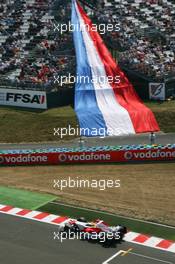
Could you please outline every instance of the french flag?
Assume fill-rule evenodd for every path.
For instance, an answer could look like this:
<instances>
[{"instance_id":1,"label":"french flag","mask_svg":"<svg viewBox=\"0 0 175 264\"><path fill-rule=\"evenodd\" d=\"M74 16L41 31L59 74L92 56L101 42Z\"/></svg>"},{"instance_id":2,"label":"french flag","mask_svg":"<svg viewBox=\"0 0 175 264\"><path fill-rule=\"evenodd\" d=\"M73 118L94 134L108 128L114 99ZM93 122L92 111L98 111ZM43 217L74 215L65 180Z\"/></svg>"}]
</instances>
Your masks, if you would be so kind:
<instances>
[{"instance_id":1,"label":"french flag","mask_svg":"<svg viewBox=\"0 0 175 264\"><path fill-rule=\"evenodd\" d=\"M74 42L76 52L77 68L77 80L75 86L75 110L78 118L82 136L95 136L108 135L112 136L127 135L148 132L159 131L159 127L151 110L144 105L136 93L132 85L116 63L104 43L98 32L94 30L93 24L80 5L76 0L73 0L72 5L72 22ZM119 76L120 82L116 82L116 76ZM81 77L84 77L83 82Z\"/></svg>"}]
</instances>

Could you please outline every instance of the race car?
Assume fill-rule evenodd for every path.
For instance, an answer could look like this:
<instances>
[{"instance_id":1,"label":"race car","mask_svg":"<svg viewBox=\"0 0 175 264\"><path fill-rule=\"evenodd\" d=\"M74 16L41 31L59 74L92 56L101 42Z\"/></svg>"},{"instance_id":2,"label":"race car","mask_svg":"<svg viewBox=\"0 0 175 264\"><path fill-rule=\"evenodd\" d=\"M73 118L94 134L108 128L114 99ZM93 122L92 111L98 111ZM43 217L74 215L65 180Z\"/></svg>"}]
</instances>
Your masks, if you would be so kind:
<instances>
[{"instance_id":1,"label":"race car","mask_svg":"<svg viewBox=\"0 0 175 264\"><path fill-rule=\"evenodd\" d=\"M61 232L68 233L71 235L75 234L75 233L80 235L79 237L80 239L84 239L89 241L94 241L99 242L103 244L103 246L110 246L115 243L120 242L122 241L124 237L127 232L127 228L124 226L119 225L112 227L110 226L102 220L97 219L93 222L88 222L84 217L80 217L82 218L68 220L68 221L61 225L60 224L59 231Z\"/></svg>"}]
</instances>

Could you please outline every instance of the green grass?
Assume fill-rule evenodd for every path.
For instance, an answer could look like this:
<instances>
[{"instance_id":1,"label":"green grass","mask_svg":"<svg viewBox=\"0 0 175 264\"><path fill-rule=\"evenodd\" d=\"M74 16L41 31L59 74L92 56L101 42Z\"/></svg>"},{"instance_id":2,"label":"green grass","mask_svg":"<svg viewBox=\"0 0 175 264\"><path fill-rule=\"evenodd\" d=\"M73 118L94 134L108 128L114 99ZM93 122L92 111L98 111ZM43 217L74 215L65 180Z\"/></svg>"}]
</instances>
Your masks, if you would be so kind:
<instances>
[{"instance_id":1,"label":"green grass","mask_svg":"<svg viewBox=\"0 0 175 264\"><path fill-rule=\"evenodd\" d=\"M111 225L121 224L122 225L126 225L128 229L133 231L136 232L163 238L175 241L175 229L159 226L152 224L145 223L140 221L127 219L123 217L110 214L103 212L77 208L74 208L71 206L59 204L59 205L52 204L48 204L38 209L41 211L48 212L54 214L69 216L69 217L76 218L82 216L86 218L87 220L92 221L96 219L102 219L107 222Z\"/></svg>"},{"instance_id":2,"label":"green grass","mask_svg":"<svg viewBox=\"0 0 175 264\"><path fill-rule=\"evenodd\" d=\"M175 132L175 122L172 120L175 120L175 101L169 101L161 103L157 102L149 102L145 104L155 113L156 118L161 130L164 132L168 133L169 132Z\"/></svg>"},{"instance_id":3,"label":"green grass","mask_svg":"<svg viewBox=\"0 0 175 264\"><path fill-rule=\"evenodd\" d=\"M151 101L145 102L145 106L146 105L154 111L156 112L169 111L175 112L175 101L171 100L173 101L169 101L161 102Z\"/></svg>"},{"instance_id":4,"label":"green grass","mask_svg":"<svg viewBox=\"0 0 175 264\"><path fill-rule=\"evenodd\" d=\"M12 188L0 186L0 204L6 205L10 205L16 207L28 209L33 210L38 209L36 208L40 207L49 202L55 200L56 197L53 195L44 194L40 194L35 192L26 191L14 188Z\"/></svg>"},{"instance_id":5,"label":"green grass","mask_svg":"<svg viewBox=\"0 0 175 264\"><path fill-rule=\"evenodd\" d=\"M72 127L77 128L77 119L74 110L69 106L65 107L57 108L44 111L36 111L36 112L29 110L18 110L20 109L1 107L0 110L0 141L6 143L31 142L57 141L61 139L58 136L54 137L54 128L61 128L68 127L69 123ZM149 102L145 104L152 109L156 117L162 131L167 132L175 132L175 101L168 102L161 103L153 102ZM68 136L64 138L66 140L74 138Z\"/></svg>"},{"instance_id":6,"label":"green grass","mask_svg":"<svg viewBox=\"0 0 175 264\"><path fill-rule=\"evenodd\" d=\"M76 127L77 122L75 114L71 107L61 107L63 108L52 109L47 111L41 112L37 112L12 109L4 108L0 108L0 141L7 143L29 142L50 141L56 141L60 138L54 136L54 128L68 127L69 123L72 127Z\"/></svg>"}]
</instances>

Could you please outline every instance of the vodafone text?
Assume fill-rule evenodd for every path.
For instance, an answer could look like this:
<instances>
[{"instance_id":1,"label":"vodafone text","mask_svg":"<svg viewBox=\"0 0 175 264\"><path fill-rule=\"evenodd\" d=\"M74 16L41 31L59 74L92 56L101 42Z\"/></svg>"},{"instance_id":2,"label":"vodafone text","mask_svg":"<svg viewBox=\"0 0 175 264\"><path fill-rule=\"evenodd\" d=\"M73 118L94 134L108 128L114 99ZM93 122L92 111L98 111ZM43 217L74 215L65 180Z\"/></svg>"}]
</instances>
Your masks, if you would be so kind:
<instances>
[{"instance_id":1,"label":"vodafone text","mask_svg":"<svg viewBox=\"0 0 175 264\"><path fill-rule=\"evenodd\" d=\"M67 162L72 161L96 161L100 160L105 161L110 161L111 159L111 155L109 154L102 154L92 153L94 152L90 153L74 154L64 154L64 153L59 155L59 161L62 162L69 161Z\"/></svg>"},{"instance_id":2,"label":"vodafone text","mask_svg":"<svg viewBox=\"0 0 175 264\"><path fill-rule=\"evenodd\" d=\"M129 160L134 159L153 159L155 158L159 159L168 158L175 158L175 151L165 151L164 149L164 151L157 149L159 150L152 150L144 152L134 152L128 151L124 153L124 155L125 159Z\"/></svg>"},{"instance_id":3,"label":"vodafone text","mask_svg":"<svg viewBox=\"0 0 175 264\"><path fill-rule=\"evenodd\" d=\"M31 163L35 162L40 163L46 163L48 161L48 157L47 156L43 156L37 155L37 156L29 154L27 155L22 155L14 156L10 156L0 157L2 158L0 159L6 163L12 164L19 163Z\"/></svg>"}]
</instances>

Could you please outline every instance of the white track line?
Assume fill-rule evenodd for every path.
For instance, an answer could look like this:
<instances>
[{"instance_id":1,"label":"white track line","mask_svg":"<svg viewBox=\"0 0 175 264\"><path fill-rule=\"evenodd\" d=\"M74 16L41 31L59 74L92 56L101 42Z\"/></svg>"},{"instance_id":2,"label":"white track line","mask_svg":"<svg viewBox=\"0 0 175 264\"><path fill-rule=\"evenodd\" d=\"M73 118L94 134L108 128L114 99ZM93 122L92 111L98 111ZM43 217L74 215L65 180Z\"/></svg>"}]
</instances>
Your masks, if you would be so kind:
<instances>
[{"instance_id":1,"label":"white track line","mask_svg":"<svg viewBox=\"0 0 175 264\"><path fill-rule=\"evenodd\" d=\"M119 251L108 259L101 264L107 264L112 260L118 256L122 253L125 253L125 251L121 250Z\"/></svg>"}]
</instances>

